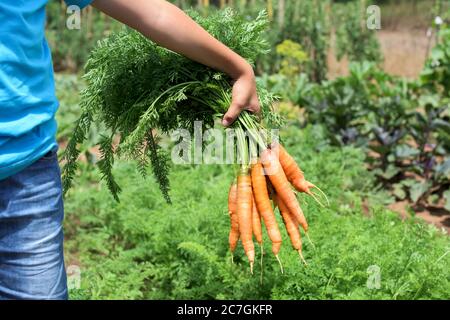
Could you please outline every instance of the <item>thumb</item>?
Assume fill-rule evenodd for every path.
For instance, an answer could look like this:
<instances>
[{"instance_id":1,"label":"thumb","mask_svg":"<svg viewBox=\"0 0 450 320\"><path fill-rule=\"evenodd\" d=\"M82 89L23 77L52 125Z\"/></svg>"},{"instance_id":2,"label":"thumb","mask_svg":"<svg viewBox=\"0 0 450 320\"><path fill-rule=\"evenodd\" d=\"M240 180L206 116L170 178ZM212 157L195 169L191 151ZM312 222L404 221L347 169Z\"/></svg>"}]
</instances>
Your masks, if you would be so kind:
<instances>
[{"instance_id":1,"label":"thumb","mask_svg":"<svg viewBox=\"0 0 450 320\"><path fill-rule=\"evenodd\" d=\"M236 104L232 104L224 116L222 122L222 124L226 127L230 125L234 122L241 112L241 108Z\"/></svg>"}]
</instances>

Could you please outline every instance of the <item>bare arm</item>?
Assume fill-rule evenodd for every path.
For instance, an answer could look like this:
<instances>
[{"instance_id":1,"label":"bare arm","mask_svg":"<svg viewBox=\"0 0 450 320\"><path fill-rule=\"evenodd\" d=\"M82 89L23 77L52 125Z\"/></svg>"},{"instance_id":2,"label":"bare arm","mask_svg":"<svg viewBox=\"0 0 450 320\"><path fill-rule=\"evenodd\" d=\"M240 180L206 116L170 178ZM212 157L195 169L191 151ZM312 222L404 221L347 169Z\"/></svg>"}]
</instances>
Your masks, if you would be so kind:
<instances>
[{"instance_id":1,"label":"bare arm","mask_svg":"<svg viewBox=\"0 0 450 320\"><path fill-rule=\"evenodd\" d=\"M254 112L259 112L259 103L256 90L255 76L252 68L243 58L210 35L181 10L167 1L161 0L94 0L93 6L114 18L137 30L150 39L162 46L186 56L193 60L228 74L234 80L232 104L223 119L223 125L228 126L235 120L242 110L248 110Z\"/></svg>"}]
</instances>

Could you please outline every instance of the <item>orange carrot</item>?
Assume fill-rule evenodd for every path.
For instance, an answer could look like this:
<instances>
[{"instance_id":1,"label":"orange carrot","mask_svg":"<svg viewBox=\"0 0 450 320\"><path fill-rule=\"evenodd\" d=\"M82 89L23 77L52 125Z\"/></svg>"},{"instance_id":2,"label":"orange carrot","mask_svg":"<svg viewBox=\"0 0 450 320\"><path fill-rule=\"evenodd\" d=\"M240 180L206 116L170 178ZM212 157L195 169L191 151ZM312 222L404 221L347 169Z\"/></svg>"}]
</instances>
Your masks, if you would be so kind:
<instances>
[{"instance_id":1,"label":"orange carrot","mask_svg":"<svg viewBox=\"0 0 450 320\"><path fill-rule=\"evenodd\" d=\"M255 200L256 205L259 212L263 220L268 233L269 237L272 242L272 250L275 256L277 256L280 250L282 240L281 238L281 234L278 227L269 197L268 192L266 181L266 178L264 174L262 165L259 160L252 168L251 176L252 180L252 184Z\"/></svg>"},{"instance_id":2,"label":"orange carrot","mask_svg":"<svg viewBox=\"0 0 450 320\"><path fill-rule=\"evenodd\" d=\"M259 245L262 245L262 235L261 218L255 202L254 195L253 193L252 202L252 227L254 236Z\"/></svg>"},{"instance_id":3,"label":"orange carrot","mask_svg":"<svg viewBox=\"0 0 450 320\"><path fill-rule=\"evenodd\" d=\"M302 245L301 236L300 232L298 228L298 224L294 216L290 212L283 201L276 195L274 195L274 200L277 204L279 208L280 213L283 219L285 226L293 247L299 254L302 260L306 265L306 262L303 257L302 252Z\"/></svg>"},{"instance_id":4,"label":"orange carrot","mask_svg":"<svg viewBox=\"0 0 450 320\"><path fill-rule=\"evenodd\" d=\"M285 149L281 144L272 144L272 149L278 153L279 161L288 180L294 187L297 191L305 193L313 197L317 201L321 204L321 202L317 199L315 194L309 189L316 188L325 198L328 201L325 194L316 186L310 182L306 180L303 172L298 165L294 159Z\"/></svg>"},{"instance_id":5,"label":"orange carrot","mask_svg":"<svg viewBox=\"0 0 450 320\"><path fill-rule=\"evenodd\" d=\"M289 182L286 176L274 151L270 149L266 149L262 154L261 158L262 158L263 167L265 168L271 182L278 196L285 204L288 209L293 215L307 233L308 225L306 219L294 193L290 186Z\"/></svg>"},{"instance_id":6,"label":"orange carrot","mask_svg":"<svg viewBox=\"0 0 450 320\"><path fill-rule=\"evenodd\" d=\"M240 237L245 252L249 260L250 264L251 271L253 271L253 267L255 255L254 246L252 238L252 192L251 177L247 174L242 174L238 176L237 183L237 209Z\"/></svg>"},{"instance_id":7,"label":"orange carrot","mask_svg":"<svg viewBox=\"0 0 450 320\"><path fill-rule=\"evenodd\" d=\"M235 250L239 239L239 225L237 211L237 186L234 182L230 187L229 191L228 202L228 207L230 218L231 225L230 229L229 238L229 246L232 253Z\"/></svg>"},{"instance_id":8,"label":"orange carrot","mask_svg":"<svg viewBox=\"0 0 450 320\"><path fill-rule=\"evenodd\" d=\"M273 200L273 196L275 193L275 191L271 182L270 181L270 180L266 174L265 179L266 177L266 183L269 196L269 199L272 200ZM261 165L262 167L262 164Z\"/></svg>"}]
</instances>

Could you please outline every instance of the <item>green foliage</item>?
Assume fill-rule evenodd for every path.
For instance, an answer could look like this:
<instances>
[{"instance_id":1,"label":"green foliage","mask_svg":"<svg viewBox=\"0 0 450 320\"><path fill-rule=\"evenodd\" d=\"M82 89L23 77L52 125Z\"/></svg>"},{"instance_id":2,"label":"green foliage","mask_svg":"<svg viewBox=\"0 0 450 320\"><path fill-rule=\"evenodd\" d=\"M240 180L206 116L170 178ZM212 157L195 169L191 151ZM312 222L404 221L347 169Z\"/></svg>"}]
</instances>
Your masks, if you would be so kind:
<instances>
[{"instance_id":1,"label":"green foliage","mask_svg":"<svg viewBox=\"0 0 450 320\"><path fill-rule=\"evenodd\" d=\"M357 62L368 61L380 63L383 59L383 58L379 43L376 37L376 30L369 30L366 25L367 18L366 13L367 1L360 1L351 2L344 5L337 5L334 7L335 25L337 25L336 36L336 41L337 57L340 61L346 55L350 61Z\"/></svg>"},{"instance_id":2,"label":"green foliage","mask_svg":"<svg viewBox=\"0 0 450 320\"><path fill-rule=\"evenodd\" d=\"M450 156L449 152L450 122L450 106L447 99L439 99L438 94L429 91L418 83L391 76L382 71L373 63L351 63L349 76L317 84L312 84L300 78L296 86L298 101L292 93L283 95L306 109L306 122L322 124L326 127L327 137L331 144L339 146L352 145L360 147L369 152L367 159L371 169L377 174L382 185L390 188L395 197L401 200L409 198L415 203L431 203L443 197L450 184ZM271 84L266 78L270 88L276 90L287 82L282 79L279 86ZM415 180L414 176L421 178ZM292 85L287 89L292 90Z\"/></svg>"},{"instance_id":3,"label":"green foliage","mask_svg":"<svg viewBox=\"0 0 450 320\"><path fill-rule=\"evenodd\" d=\"M446 147L448 143L448 137L450 133L450 105L441 105L439 101L434 100L426 96L421 98L424 104L424 110L419 110L414 112L414 120L410 125L410 133L417 145L417 151L412 154L407 154L405 158L410 164L409 169L425 178L419 193L416 191L415 202L431 195L433 191L441 195L450 185L450 158L449 149Z\"/></svg>"},{"instance_id":4,"label":"green foliage","mask_svg":"<svg viewBox=\"0 0 450 320\"><path fill-rule=\"evenodd\" d=\"M167 203L171 203L170 197L168 196L169 192L169 182L168 178L169 172L169 158L165 152L161 148L158 144L152 132L149 132L146 138L146 145L144 149L144 155L139 159L147 159L146 153L148 152L154 175L159 185L161 191L164 196ZM141 175L145 177L146 173L145 168L141 167Z\"/></svg>"},{"instance_id":5,"label":"green foliage","mask_svg":"<svg viewBox=\"0 0 450 320\"><path fill-rule=\"evenodd\" d=\"M289 40L284 40L281 44L277 45L276 50L277 54L281 57L281 63L280 73L285 76L289 78L294 78L298 76L302 69L302 65L308 60L307 54L303 51L301 45L293 41Z\"/></svg>"},{"instance_id":6,"label":"green foliage","mask_svg":"<svg viewBox=\"0 0 450 320\"><path fill-rule=\"evenodd\" d=\"M432 49L431 56L427 61L425 67L421 75L421 80L423 84L445 96L450 99L450 26L446 25L442 29L439 34L440 42Z\"/></svg>"},{"instance_id":7,"label":"green foliage","mask_svg":"<svg viewBox=\"0 0 450 320\"><path fill-rule=\"evenodd\" d=\"M351 63L350 68L350 74L346 77L340 77L334 80L328 81L309 90L307 97L303 97L303 104L308 111L307 120L311 122L324 123L329 130L332 143L338 145L354 144L363 145L367 143L367 136L373 132L376 136L385 135L397 135L394 131L400 127L401 123L396 126L392 122L402 120L402 111L406 106L404 83L399 79L390 76L380 70L372 63L366 62L362 63ZM374 120L372 126L368 123L370 119ZM395 144L395 141L389 141L389 144Z\"/></svg>"},{"instance_id":8,"label":"green foliage","mask_svg":"<svg viewBox=\"0 0 450 320\"><path fill-rule=\"evenodd\" d=\"M259 81L263 87L276 96L289 101L300 101L304 95L310 84L307 74L302 72L305 63L308 59L307 55L302 49L301 45L290 40L285 40L275 48L280 59L281 68L279 73L273 74L264 74L259 77Z\"/></svg>"},{"instance_id":9,"label":"green foliage","mask_svg":"<svg viewBox=\"0 0 450 320\"><path fill-rule=\"evenodd\" d=\"M374 32L359 27L361 16L353 3L336 4L329 0L319 0L315 1L286 1L285 13L281 23L278 3L274 0L275 14L270 24L270 28L262 35L272 50L256 58L255 64L259 73L277 73L282 67L282 60L276 53L276 46L288 39L300 44L308 57L302 67L303 71L314 81L319 82L327 78L327 55L331 44L332 26L336 28L338 53L347 55L353 60L361 61L365 59L373 61L379 61L380 55ZM53 59L56 70L77 70L81 69L98 41L111 34L124 28L120 23L89 7L81 12L81 29L69 30L66 26L66 21L70 14L66 12L66 5L61 1L49 2L47 9L47 37L53 52ZM244 5L240 2L235 3L234 8L245 17L242 21L248 22L256 19L260 11L267 7L267 1L257 0ZM198 8L200 13L205 16L214 15L218 8L212 4L208 7ZM185 10L197 6L197 1L185 1L181 2L173 1ZM221 32L229 32L224 27Z\"/></svg>"},{"instance_id":10,"label":"green foliage","mask_svg":"<svg viewBox=\"0 0 450 320\"><path fill-rule=\"evenodd\" d=\"M66 259L78 261L82 271L81 289L72 291L71 298L82 299L338 299L448 299L450 290L449 271L449 239L435 228L413 220L401 221L397 216L378 205L377 195L371 186L373 179L364 168L364 153L351 147L337 148L316 144L324 139L321 127L308 127L301 131L293 125L284 131L282 137L287 148L299 162L311 181L320 185L333 200L330 208L321 208L307 197L303 199L305 213L310 223L310 234L317 248L313 249L309 243L305 242L304 253L309 265L305 268L299 260L296 252L292 250L286 232L282 232L283 244L280 256L285 268L285 274L280 274L277 263L270 253L270 243L265 234L265 247L263 285L259 284L259 268L251 276L241 245L235 253L235 264L231 265L227 242L229 223L227 212L227 189L233 177L232 168L224 166L177 166L171 174L173 205L169 206L160 198L157 183L149 181L142 183L132 164L120 162L114 170L119 183L127 186L121 195L122 203L117 203L112 200L104 184L97 185L98 173L85 169L66 201ZM371 266L379 266L381 273L380 289L368 289ZM362 198L370 198L370 218L362 214Z\"/></svg>"},{"instance_id":11,"label":"green foliage","mask_svg":"<svg viewBox=\"0 0 450 320\"><path fill-rule=\"evenodd\" d=\"M55 77L56 94L58 99L62 105L56 115L58 126L57 140L60 141L65 139L69 136L71 131L73 128L73 123L77 120L80 115L79 102L79 93L84 87L78 76L74 75L60 74L56 74Z\"/></svg>"},{"instance_id":12,"label":"green foliage","mask_svg":"<svg viewBox=\"0 0 450 320\"><path fill-rule=\"evenodd\" d=\"M63 1L50 1L46 7L47 14L46 35L47 39L52 50L52 56L55 70L70 70L75 71L82 68L95 44L110 33L121 29L122 25L118 22L102 13L89 7L82 11L81 18L80 29L69 29L66 25L67 20L74 12L66 12L67 7Z\"/></svg>"},{"instance_id":13,"label":"green foliage","mask_svg":"<svg viewBox=\"0 0 450 320\"><path fill-rule=\"evenodd\" d=\"M169 201L169 181L167 177L167 158L158 147L150 135L155 128L164 133L168 133L175 129L186 129L193 131L194 121L203 121L204 127L212 127L216 119L223 116L231 102L231 79L222 73L183 57L150 41L136 31L125 30L101 41L91 54L86 66L85 80L88 85L81 95L81 113L65 153L66 164L63 169L64 191L69 189L77 168L77 161L80 151L78 146L84 142L92 124L99 123L109 132L103 135L99 143L102 156L98 166L113 196L117 199L120 188L114 179L111 169L114 163L114 157L119 156L134 159L141 159L139 166L144 173L147 161L142 157L148 157L165 198ZM247 21L229 9L217 13L205 18L194 12L190 12L195 20L214 36L253 64L257 57L267 51L267 43L262 35L266 29L268 23L264 11L255 20ZM276 118L271 115L272 96L262 88L258 88L263 119L270 120ZM255 117L248 114L240 117L236 124L247 127L249 121L243 122L243 117L253 123L257 121ZM119 142L114 146L115 136L120 136Z\"/></svg>"},{"instance_id":14,"label":"green foliage","mask_svg":"<svg viewBox=\"0 0 450 320\"><path fill-rule=\"evenodd\" d=\"M272 50L268 54L263 56L258 62L258 68L270 74L275 73L279 70L280 64L276 56L276 46L287 39L300 44L308 56L308 60L305 64L305 71L313 81L319 82L327 78L327 54L329 46L331 32L329 22L329 11L331 4L329 0L321 0L319 1L286 1L285 17L283 18L284 22L281 26L276 20L272 22L270 30L267 34L268 40L272 46Z\"/></svg>"},{"instance_id":15,"label":"green foliage","mask_svg":"<svg viewBox=\"0 0 450 320\"><path fill-rule=\"evenodd\" d=\"M307 99L311 94L311 90L316 89L316 85L310 81L308 75L304 73L299 73L296 77L288 78L287 76L280 74L275 74L271 75L265 74L259 77L259 80L264 87L270 92L277 96L294 103L300 105L298 106L303 106L308 103Z\"/></svg>"}]
</instances>

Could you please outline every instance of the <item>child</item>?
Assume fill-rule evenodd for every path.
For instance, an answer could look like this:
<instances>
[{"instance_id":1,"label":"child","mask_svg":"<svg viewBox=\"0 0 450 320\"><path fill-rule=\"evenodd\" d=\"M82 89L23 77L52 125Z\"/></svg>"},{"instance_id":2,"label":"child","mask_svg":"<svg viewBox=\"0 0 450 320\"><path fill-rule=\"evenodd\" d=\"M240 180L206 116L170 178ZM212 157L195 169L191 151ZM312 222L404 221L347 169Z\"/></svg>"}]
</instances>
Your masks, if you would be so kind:
<instances>
[{"instance_id":1,"label":"child","mask_svg":"<svg viewBox=\"0 0 450 320\"><path fill-rule=\"evenodd\" d=\"M63 234L62 230L63 208L60 172L56 156L57 146L55 138L57 127L54 116L59 104L55 95L51 55L44 35L45 21L45 6L48 0L19 1L15 0L1 0L0 5L0 19L2 23L0 34L0 299L67 299L68 295L63 255ZM223 119L223 126L229 126L244 109L254 112L260 112L253 69L245 60L215 39L175 6L162 0L66 0L67 5L77 5L82 8L90 4L112 17L132 27L159 44L199 62L224 72L234 79L232 104Z\"/></svg>"}]
</instances>

